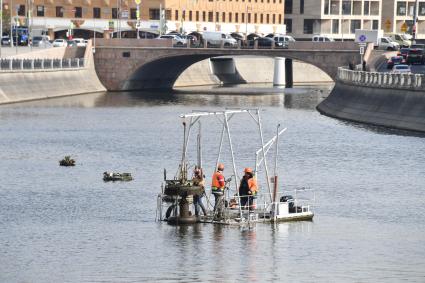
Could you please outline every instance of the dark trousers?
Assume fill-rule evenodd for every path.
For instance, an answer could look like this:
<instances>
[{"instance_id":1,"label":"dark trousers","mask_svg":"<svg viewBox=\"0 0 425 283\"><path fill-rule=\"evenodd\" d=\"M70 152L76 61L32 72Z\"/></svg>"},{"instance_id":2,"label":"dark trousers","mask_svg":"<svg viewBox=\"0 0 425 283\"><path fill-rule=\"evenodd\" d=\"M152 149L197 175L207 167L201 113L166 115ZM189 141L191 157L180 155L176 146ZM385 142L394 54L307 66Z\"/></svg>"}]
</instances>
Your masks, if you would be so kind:
<instances>
[{"instance_id":1,"label":"dark trousers","mask_svg":"<svg viewBox=\"0 0 425 283\"><path fill-rule=\"evenodd\" d=\"M205 207L202 201L203 194L199 196L194 196L194 202L193 202L195 209L195 215L198 216L199 214L199 207L201 207L202 211L205 216L207 215L207 212Z\"/></svg>"}]
</instances>

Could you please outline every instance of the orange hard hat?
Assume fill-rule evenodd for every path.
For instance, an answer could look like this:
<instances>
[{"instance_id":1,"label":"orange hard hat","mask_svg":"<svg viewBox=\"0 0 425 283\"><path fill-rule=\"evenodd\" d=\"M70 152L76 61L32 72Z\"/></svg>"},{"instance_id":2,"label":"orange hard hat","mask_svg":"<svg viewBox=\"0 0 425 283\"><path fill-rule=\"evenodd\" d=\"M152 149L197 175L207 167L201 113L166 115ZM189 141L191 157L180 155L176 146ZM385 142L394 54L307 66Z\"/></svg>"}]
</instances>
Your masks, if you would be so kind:
<instances>
[{"instance_id":1,"label":"orange hard hat","mask_svg":"<svg viewBox=\"0 0 425 283\"><path fill-rule=\"evenodd\" d=\"M224 168L224 164L223 163L219 163L217 167L219 171L220 170L223 170Z\"/></svg>"},{"instance_id":2,"label":"orange hard hat","mask_svg":"<svg viewBox=\"0 0 425 283\"><path fill-rule=\"evenodd\" d=\"M249 168L245 168L244 171L246 173L251 173L252 174L253 173L252 169L248 167Z\"/></svg>"}]
</instances>

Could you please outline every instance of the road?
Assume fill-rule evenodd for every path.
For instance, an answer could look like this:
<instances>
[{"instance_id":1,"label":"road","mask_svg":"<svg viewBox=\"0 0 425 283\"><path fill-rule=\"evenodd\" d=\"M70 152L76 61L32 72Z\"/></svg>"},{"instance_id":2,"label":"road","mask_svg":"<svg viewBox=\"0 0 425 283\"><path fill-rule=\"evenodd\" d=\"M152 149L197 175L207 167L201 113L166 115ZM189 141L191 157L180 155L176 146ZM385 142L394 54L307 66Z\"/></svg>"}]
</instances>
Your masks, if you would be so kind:
<instances>
[{"instance_id":1,"label":"road","mask_svg":"<svg viewBox=\"0 0 425 283\"><path fill-rule=\"evenodd\" d=\"M411 65L411 67L412 73L423 74L425 74L425 65ZM378 68L378 72L389 72L390 70L391 69L387 69L387 64L385 63Z\"/></svg>"},{"instance_id":2,"label":"road","mask_svg":"<svg viewBox=\"0 0 425 283\"><path fill-rule=\"evenodd\" d=\"M45 48L35 47L24 46L12 47L12 48L9 46L2 46L1 49L1 58L5 58L19 54L20 54L28 53L32 51L41 50Z\"/></svg>"}]
</instances>

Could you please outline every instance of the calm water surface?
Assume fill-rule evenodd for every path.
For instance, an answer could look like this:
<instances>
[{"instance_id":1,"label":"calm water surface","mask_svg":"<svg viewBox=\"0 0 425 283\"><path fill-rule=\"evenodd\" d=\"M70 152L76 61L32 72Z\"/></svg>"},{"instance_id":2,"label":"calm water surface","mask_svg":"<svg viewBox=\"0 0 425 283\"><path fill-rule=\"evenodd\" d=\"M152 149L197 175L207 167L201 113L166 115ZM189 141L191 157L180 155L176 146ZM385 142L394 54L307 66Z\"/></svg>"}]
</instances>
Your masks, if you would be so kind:
<instances>
[{"instance_id":1,"label":"calm water surface","mask_svg":"<svg viewBox=\"0 0 425 283\"><path fill-rule=\"evenodd\" d=\"M307 89L288 94L256 95L174 95L123 93L87 95L68 98L0 106L0 282L133 282L148 281L171 282L232 282L236 281L329 282L425 282L425 137L348 123L319 115L314 109L326 91L315 89ZM280 174L285 189L303 185L317 190L314 222L283 223L276 226L259 224L252 228L224 227L205 224L177 227L155 222L156 197L160 189L164 168L173 174L177 168L181 150L182 128L178 114L194 110L215 110L226 107L262 107L266 140L274 134L277 121L288 128L281 141ZM253 165L254 152L258 147L258 139L253 133L255 126L249 117L241 115L231 120L238 170ZM204 160L207 176L211 175L217 152L220 124L212 118L209 123L204 122ZM126 183L103 183L101 173L107 170L132 172L136 180ZM69 153L78 161L75 168L60 168L57 161ZM224 163L229 164L230 158L225 150Z\"/></svg>"}]
</instances>

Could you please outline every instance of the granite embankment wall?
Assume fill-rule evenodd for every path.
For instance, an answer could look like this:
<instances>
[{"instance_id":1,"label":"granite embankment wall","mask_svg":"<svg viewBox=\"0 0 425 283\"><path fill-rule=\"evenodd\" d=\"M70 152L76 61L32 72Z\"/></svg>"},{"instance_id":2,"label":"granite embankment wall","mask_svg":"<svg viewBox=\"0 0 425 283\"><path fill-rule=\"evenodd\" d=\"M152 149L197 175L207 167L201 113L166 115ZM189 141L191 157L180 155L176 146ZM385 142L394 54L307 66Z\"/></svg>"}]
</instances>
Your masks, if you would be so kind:
<instances>
[{"instance_id":1,"label":"granite embankment wall","mask_svg":"<svg viewBox=\"0 0 425 283\"><path fill-rule=\"evenodd\" d=\"M64 96L106 91L106 90L100 82L95 71L94 66L93 55L91 51L91 43L85 48L56 48L18 55L15 59L30 59L25 62L27 68L21 69L15 67L11 70L7 68L9 62L3 62L1 66L0 75L0 104L18 102ZM75 65L65 68L48 68L52 63L52 59L56 59L55 63L62 61L66 63L70 62L74 58L84 58L82 66ZM36 64L40 63L40 60L44 59L43 68L39 66L34 69L28 67L32 59L39 59ZM20 61L16 60L15 63Z\"/></svg>"},{"instance_id":2,"label":"granite embankment wall","mask_svg":"<svg viewBox=\"0 0 425 283\"><path fill-rule=\"evenodd\" d=\"M317 107L318 111L323 114L328 116L345 120L399 129L414 131L425 132L425 76L412 74L395 74L370 72L352 71L340 68L336 84L330 95L321 103Z\"/></svg>"},{"instance_id":3,"label":"granite embankment wall","mask_svg":"<svg viewBox=\"0 0 425 283\"><path fill-rule=\"evenodd\" d=\"M247 83L273 83L274 67L274 58L266 57L253 57L241 56L239 57L233 57L236 69L236 74L242 78ZM209 59L207 59L192 65L180 75L174 86L179 87L202 85L215 85L220 83L220 80L213 74ZM294 61L293 69L294 81L294 85L304 85L326 83L333 83L333 81L328 75L318 68L312 65L302 62ZM231 81L232 77L227 80ZM228 74L229 77L233 75Z\"/></svg>"}]
</instances>

